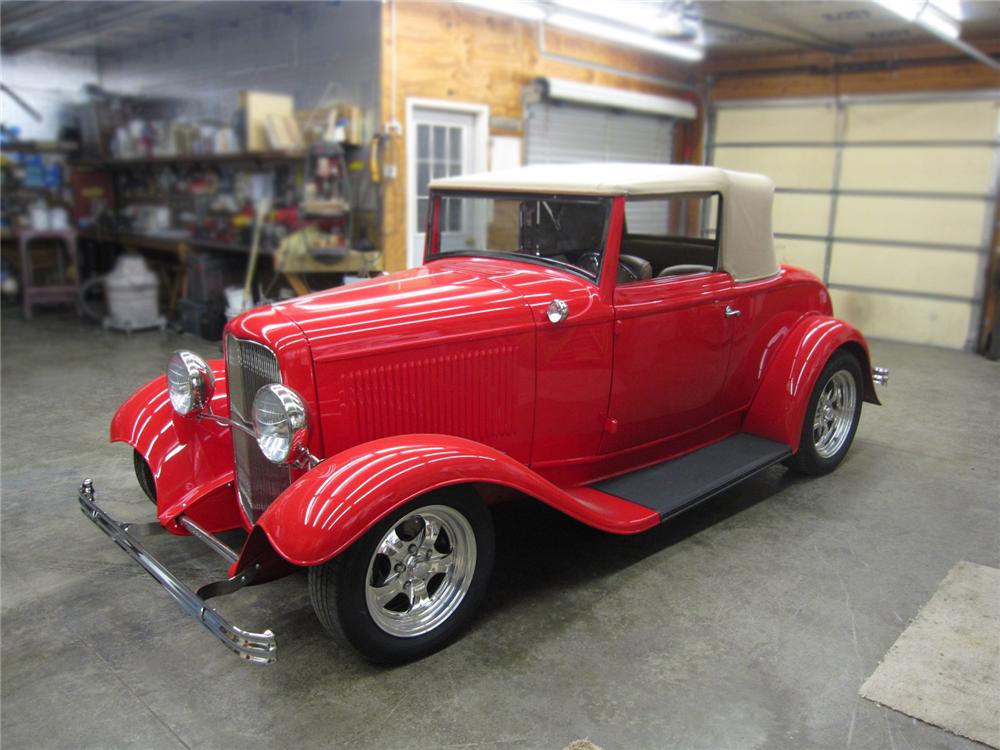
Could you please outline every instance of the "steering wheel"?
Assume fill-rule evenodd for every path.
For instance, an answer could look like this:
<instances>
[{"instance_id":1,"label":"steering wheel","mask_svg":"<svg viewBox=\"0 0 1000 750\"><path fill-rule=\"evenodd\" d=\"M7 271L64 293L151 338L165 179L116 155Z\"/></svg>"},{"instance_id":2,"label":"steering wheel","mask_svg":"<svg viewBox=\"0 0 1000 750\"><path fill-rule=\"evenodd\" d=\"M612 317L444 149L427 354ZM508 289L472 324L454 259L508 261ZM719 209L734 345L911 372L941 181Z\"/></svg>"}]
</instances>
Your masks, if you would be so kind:
<instances>
[{"instance_id":1,"label":"steering wheel","mask_svg":"<svg viewBox=\"0 0 1000 750\"><path fill-rule=\"evenodd\" d=\"M600 263L600 254L593 252L588 252L579 256L576 262L577 266L596 277L597 275ZM617 280L621 282L628 282L641 280L641 277L629 266L619 261L618 268Z\"/></svg>"}]
</instances>

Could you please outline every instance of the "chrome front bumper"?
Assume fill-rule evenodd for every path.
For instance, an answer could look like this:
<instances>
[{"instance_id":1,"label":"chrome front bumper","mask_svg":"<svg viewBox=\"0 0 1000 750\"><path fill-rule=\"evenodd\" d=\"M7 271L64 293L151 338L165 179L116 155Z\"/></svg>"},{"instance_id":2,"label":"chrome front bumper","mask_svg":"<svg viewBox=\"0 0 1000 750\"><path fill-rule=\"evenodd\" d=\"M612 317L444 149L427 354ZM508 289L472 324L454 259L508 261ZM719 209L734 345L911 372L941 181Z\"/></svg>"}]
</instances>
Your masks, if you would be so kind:
<instances>
[{"instance_id":1,"label":"chrome front bumper","mask_svg":"<svg viewBox=\"0 0 1000 750\"><path fill-rule=\"evenodd\" d=\"M199 622L215 637L243 659L255 663L273 663L276 659L276 646L274 634L269 630L259 633L246 631L230 623L209 606L204 599L174 576L171 572L145 550L129 532L130 524L118 522L96 505L92 481L85 479L79 491L79 502L83 513L148 573L176 600L184 612Z\"/></svg>"}]
</instances>

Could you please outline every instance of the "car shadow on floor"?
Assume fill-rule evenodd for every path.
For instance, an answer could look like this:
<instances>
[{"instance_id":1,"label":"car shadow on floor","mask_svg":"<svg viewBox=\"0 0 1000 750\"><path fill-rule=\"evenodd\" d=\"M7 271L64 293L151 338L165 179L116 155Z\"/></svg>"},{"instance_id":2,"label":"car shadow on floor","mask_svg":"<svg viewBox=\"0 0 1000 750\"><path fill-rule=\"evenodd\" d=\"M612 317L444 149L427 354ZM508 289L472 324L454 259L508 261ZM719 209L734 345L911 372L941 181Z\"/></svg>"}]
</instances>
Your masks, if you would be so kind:
<instances>
[{"instance_id":1,"label":"car shadow on floor","mask_svg":"<svg viewBox=\"0 0 1000 750\"><path fill-rule=\"evenodd\" d=\"M503 621L517 605L548 600L556 593L612 576L687 539L694 537L762 502L776 499L786 489L807 479L778 466L768 470L649 531L630 536L614 535L594 529L526 496L493 506L497 551L492 581L480 612L471 625L471 632ZM306 570L302 569L280 581L252 588L245 593L271 613L272 624L288 646L283 648L283 659L295 659L295 652L312 653L314 649L327 650L331 644L313 614L309 600ZM341 667L356 674L372 674L399 668L369 664L352 652L340 652ZM243 532L233 531L219 536L237 548L241 547Z\"/></svg>"},{"instance_id":2,"label":"car shadow on floor","mask_svg":"<svg viewBox=\"0 0 1000 750\"><path fill-rule=\"evenodd\" d=\"M486 622L523 600L545 597L546 592L562 590L616 574L645 559L698 534L760 503L774 498L793 485L808 479L778 465L718 495L648 531L628 536L609 534L587 526L531 498L523 497L493 507L497 546L496 560L490 588L479 622Z\"/></svg>"}]
</instances>

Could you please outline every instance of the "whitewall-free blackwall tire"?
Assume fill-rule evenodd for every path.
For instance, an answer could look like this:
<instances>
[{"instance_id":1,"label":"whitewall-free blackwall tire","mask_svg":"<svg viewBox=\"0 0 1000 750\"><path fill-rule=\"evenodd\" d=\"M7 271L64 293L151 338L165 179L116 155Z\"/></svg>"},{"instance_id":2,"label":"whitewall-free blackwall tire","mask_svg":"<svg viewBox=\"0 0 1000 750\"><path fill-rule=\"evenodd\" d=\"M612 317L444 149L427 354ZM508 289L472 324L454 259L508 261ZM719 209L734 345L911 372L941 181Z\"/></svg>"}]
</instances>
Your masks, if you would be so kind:
<instances>
[{"instance_id":1,"label":"whitewall-free blackwall tire","mask_svg":"<svg viewBox=\"0 0 1000 750\"><path fill-rule=\"evenodd\" d=\"M791 468L805 474L822 475L833 471L844 459L853 441L860 419L863 391L862 368L858 358L847 350L838 350L831 357L816 382L804 417L799 450L786 464Z\"/></svg>"},{"instance_id":2,"label":"whitewall-free blackwall tire","mask_svg":"<svg viewBox=\"0 0 1000 750\"><path fill-rule=\"evenodd\" d=\"M450 642L472 619L486 591L493 564L495 545L491 514L477 495L466 487L437 491L412 501L377 524L345 552L328 562L309 569L309 595L320 622L335 640L358 650L365 658L378 663L397 663L415 660L432 653Z\"/></svg>"}]
</instances>

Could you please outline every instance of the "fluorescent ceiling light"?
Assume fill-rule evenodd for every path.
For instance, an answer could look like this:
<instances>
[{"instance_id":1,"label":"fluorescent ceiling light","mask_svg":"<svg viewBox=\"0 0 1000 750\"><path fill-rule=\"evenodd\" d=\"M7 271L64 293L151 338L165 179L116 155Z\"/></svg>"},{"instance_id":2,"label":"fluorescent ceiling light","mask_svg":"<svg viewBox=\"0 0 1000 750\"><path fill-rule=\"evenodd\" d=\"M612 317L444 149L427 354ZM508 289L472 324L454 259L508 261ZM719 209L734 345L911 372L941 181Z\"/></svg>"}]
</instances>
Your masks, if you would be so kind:
<instances>
[{"instance_id":1,"label":"fluorescent ceiling light","mask_svg":"<svg viewBox=\"0 0 1000 750\"><path fill-rule=\"evenodd\" d=\"M682 14L678 13L659 14L645 27L649 32L661 37L680 37L697 35L701 30L701 23L686 23Z\"/></svg>"},{"instance_id":2,"label":"fluorescent ceiling light","mask_svg":"<svg viewBox=\"0 0 1000 750\"><path fill-rule=\"evenodd\" d=\"M700 61L704 56L703 50L692 45L660 39L649 34L630 30L571 14L557 12L548 17L548 22L554 25L584 34L642 49L659 54L693 62Z\"/></svg>"},{"instance_id":3,"label":"fluorescent ceiling light","mask_svg":"<svg viewBox=\"0 0 1000 750\"><path fill-rule=\"evenodd\" d=\"M533 2L518 0L454 0L460 4L496 13L502 15L507 15L527 20L543 20L546 14L542 8Z\"/></svg>"},{"instance_id":4,"label":"fluorescent ceiling light","mask_svg":"<svg viewBox=\"0 0 1000 750\"><path fill-rule=\"evenodd\" d=\"M962 8L960 0L931 0L930 5L934 7L949 17L957 21L963 20Z\"/></svg>"},{"instance_id":5,"label":"fluorescent ceiling light","mask_svg":"<svg viewBox=\"0 0 1000 750\"><path fill-rule=\"evenodd\" d=\"M949 16L938 10L931 5L922 11L916 22L927 30L940 36L945 36L952 39L959 39L961 32L960 24Z\"/></svg>"},{"instance_id":6,"label":"fluorescent ceiling light","mask_svg":"<svg viewBox=\"0 0 1000 750\"><path fill-rule=\"evenodd\" d=\"M661 3L639 2L628 2L610 3L605 0L550 0L553 4L592 16L608 19L617 23L629 25L658 36L680 36L691 35L695 27L686 23L682 11L665 9Z\"/></svg>"},{"instance_id":7,"label":"fluorescent ceiling light","mask_svg":"<svg viewBox=\"0 0 1000 750\"><path fill-rule=\"evenodd\" d=\"M934 35L951 39L958 39L961 33L960 22L962 18L961 5L959 0L875 0L876 3L908 21L917 24Z\"/></svg>"},{"instance_id":8,"label":"fluorescent ceiling light","mask_svg":"<svg viewBox=\"0 0 1000 750\"><path fill-rule=\"evenodd\" d=\"M923 0L875 0L876 4L880 5L908 21L915 21L924 5Z\"/></svg>"}]
</instances>

